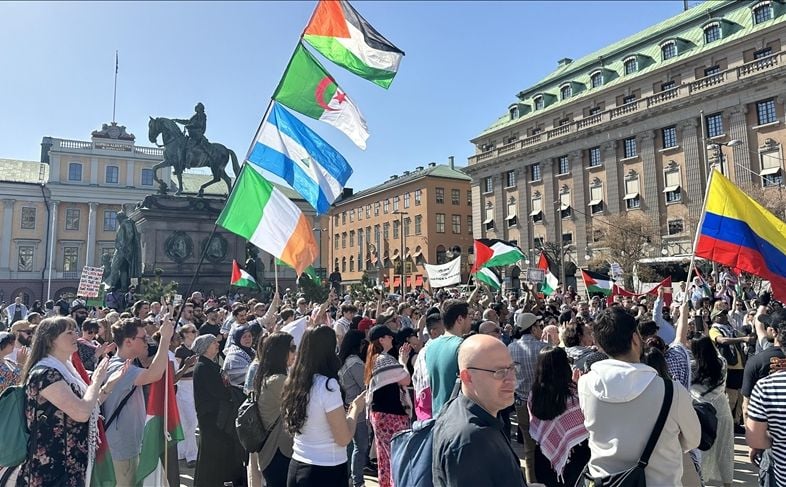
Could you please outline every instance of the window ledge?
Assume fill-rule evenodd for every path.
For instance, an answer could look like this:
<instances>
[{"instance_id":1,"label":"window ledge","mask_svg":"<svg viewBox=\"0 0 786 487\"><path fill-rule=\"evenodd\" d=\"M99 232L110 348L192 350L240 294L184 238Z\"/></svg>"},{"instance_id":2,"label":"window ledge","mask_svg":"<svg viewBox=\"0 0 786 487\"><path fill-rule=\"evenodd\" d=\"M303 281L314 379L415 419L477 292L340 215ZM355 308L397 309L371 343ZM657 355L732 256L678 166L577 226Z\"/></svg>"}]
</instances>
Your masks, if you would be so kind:
<instances>
[{"instance_id":1,"label":"window ledge","mask_svg":"<svg viewBox=\"0 0 786 487\"><path fill-rule=\"evenodd\" d=\"M555 175L555 177L560 178L565 178L570 176L571 174L571 172L569 171L565 173L560 173Z\"/></svg>"},{"instance_id":2,"label":"window ledge","mask_svg":"<svg viewBox=\"0 0 786 487\"><path fill-rule=\"evenodd\" d=\"M642 211L642 210L641 206L637 207L629 208L625 207L626 211Z\"/></svg>"},{"instance_id":3,"label":"window ledge","mask_svg":"<svg viewBox=\"0 0 786 487\"><path fill-rule=\"evenodd\" d=\"M590 171L598 170L603 168L605 166L602 164L597 164L597 165L585 167L585 170Z\"/></svg>"},{"instance_id":4,"label":"window ledge","mask_svg":"<svg viewBox=\"0 0 786 487\"><path fill-rule=\"evenodd\" d=\"M677 200L679 201L670 201L672 202L666 201L664 202L665 206L669 206L683 204L682 200Z\"/></svg>"},{"instance_id":5,"label":"window ledge","mask_svg":"<svg viewBox=\"0 0 786 487\"><path fill-rule=\"evenodd\" d=\"M482 195L489 195L493 194L493 190L491 191L483 192ZM444 200L442 203L438 202L436 203L443 204L444 204Z\"/></svg>"},{"instance_id":6,"label":"window ledge","mask_svg":"<svg viewBox=\"0 0 786 487\"><path fill-rule=\"evenodd\" d=\"M532 184L538 184L543 182L543 178L536 180L531 180L527 183Z\"/></svg>"},{"instance_id":7,"label":"window ledge","mask_svg":"<svg viewBox=\"0 0 786 487\"><path fill-rule=\"evenodd\" d=\"M638 155L633 156L619 159L619 162L624 162L622 163L629 162L640 159Z\"/></svg>"},{"instance_id":8,"label":"window ledge","mask_svg":"<svg viewBox=\"0 0 786 487\"><path fill-rule=\"evenodd\" d=\"M668 153L675 152L679 150L681 146L677 145L675 146L669 147L658 150L658 152L663 154Z\"/></svg>"},{"instance_id":9,"label":"window ledge","mask_svg":"<svg viewBox=\"0 0 786 487\"><path fill-rule=\"evenodd\" d=\"M768 128L773 127L780 125L780 120L776 120L776 121L764 124L752 126L751 129L755 131Z\"/></svg>"},{"instance_id":10,"label":"window ledge","mask_svg":"<svg viewBox=\"0 0 786 487\"><path fill-rule=\"evenodd\" d=\"M506 186L505 185L504 189L515 189L516 187L515 183L514 185Z\"/></svg>"},{"instance_id":11,"label":"window ledge","mask_svg":"<svg viewBox=\"0 0 786 487\"><path fill-rule=\"evenodd\" d=\"M723 133L715 136L709 137L708 140L713 141L723 140L726 139L727 135L728 134Z\"/></svg>"}]
</instances>

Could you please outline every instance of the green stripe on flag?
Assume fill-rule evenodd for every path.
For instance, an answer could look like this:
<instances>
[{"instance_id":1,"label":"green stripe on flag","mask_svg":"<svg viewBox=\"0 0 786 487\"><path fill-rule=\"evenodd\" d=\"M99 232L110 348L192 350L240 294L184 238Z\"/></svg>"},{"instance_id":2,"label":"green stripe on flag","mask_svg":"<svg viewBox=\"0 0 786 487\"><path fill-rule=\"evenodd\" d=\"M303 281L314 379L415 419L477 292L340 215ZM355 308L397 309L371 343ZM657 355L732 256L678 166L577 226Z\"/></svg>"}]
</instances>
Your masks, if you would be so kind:
<instances>
[{"instance_id":1,"label":"green stripe on flag","mask_svg":"<svg viewBox=\"0 0 786 487\"><path fill-rule=\"evenodd\" d=\"M262 219L265 207L269 200L274 188L260 173L248 164L245 164L242 169L226 205L217 220L217 224L229 231L248 239L254 234Z\"/></svg>"},{"instance_id":2,"label":"green stripe on flag","mask_svg":"<svg viewBox=\"0 0 786 487\"><path fill-rule=\"evenodd\" d=\"M304 38L308 43L327 58L351 72L368 80L386 89L390 86L397 72L378 69L369 66L352 52L345 47L339 40L334 37L321 36L313 35L305 35Z\"/></svg>"},{"instance_id":3,"label":"green stripe on flag","mask_svg":"<svg viewBox=\"0 0 786 487\"><path fill-rule=\"evenodd\" d=\"M273 96L275 100L311 118L320 119L325 110L325 106L331 101L338 87L335 81L310 53L306 50L302 44L298 45Z\"/></svg>"},{"instance_id":4,"label":"green stripe on flag","mask_svg":"<svg viewBox=\"0 0 786 487\"><path fill-rule=\"evenodd\" d=\"M322 281L317 274L315 268L310 264L303 272L312 280L319 285L321 285ZM275 261L276 265L285 266L291 268L293 267L288 264L280 260L281 259L276 258Z\"/></svg>"}]
</instances>

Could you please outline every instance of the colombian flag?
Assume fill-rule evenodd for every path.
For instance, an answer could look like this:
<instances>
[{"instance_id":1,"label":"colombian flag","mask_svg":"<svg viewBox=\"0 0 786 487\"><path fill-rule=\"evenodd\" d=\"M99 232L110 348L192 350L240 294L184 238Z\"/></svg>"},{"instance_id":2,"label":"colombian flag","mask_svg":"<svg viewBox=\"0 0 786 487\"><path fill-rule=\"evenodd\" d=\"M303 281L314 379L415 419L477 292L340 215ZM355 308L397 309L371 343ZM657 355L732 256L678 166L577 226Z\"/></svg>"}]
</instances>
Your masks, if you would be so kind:
<instances>
[{"instance_id":1,"label":"colombian flag","mask_svg":"<svg viewBox=\"0 0 786 487\"><path fill-rule=\"evenodd\" d=\"M767 210L715 169L711 176L701 225L695 255L753 274L770 281L775 298L781 301L786 301L786 224Z\"/></svg>"}]
</instances>

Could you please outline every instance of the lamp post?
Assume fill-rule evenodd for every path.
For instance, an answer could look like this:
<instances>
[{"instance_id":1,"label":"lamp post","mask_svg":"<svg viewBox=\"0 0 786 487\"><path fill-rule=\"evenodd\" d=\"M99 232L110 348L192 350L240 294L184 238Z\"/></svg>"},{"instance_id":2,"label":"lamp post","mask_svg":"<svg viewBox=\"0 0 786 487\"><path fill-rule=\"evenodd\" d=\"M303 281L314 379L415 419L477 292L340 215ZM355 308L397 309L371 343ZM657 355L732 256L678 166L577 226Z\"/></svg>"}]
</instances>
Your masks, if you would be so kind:
<instances>
[{"instance_id":1,"label":"lamp post","mask_svg":"<svg viewBox=\"0 0 786 487\"><path fill-rule=\"evenodd\" d=\"M321 237L322 231L328 231L328 228L317 227L313 227L311 230L317 232L318 236L319 245L318 264L318 274L321 279L324 279L326 276L326 272L324 272L322 264L322 247L323 243Z\"/></svg>"},{"instance_id":2,"label":"lamp post","mask_svg":"<svg viewBox=\"0 0 786 487\"><path fill-rule=\"evenodd\" d=\"M721 174L725 174L724 164L725 158L722 148L724 146L733 148L742 144L742 141L737 139L733 139L728 142L723 143L721 142L712 142L707 145L707 150L712 150L714 156L718 162Z\"/></svg>"},{"instance_id":3,"label":"lamp post","mask_svg":"<svg viewBox=\"0 0 786 487\"><path fill-rule=\"evenodd\" d=\"M399 219L400 223L399 227L400 233L400 252L399 256L401 268L401 274L400 293L403 299L405 292L405 280L406 274L404 258L405 239L404 226L403 227L404 219L404 215L408 215L408 212L398 210L393 212L394 215L399 215Z\"/></svg>"}]
</instances>

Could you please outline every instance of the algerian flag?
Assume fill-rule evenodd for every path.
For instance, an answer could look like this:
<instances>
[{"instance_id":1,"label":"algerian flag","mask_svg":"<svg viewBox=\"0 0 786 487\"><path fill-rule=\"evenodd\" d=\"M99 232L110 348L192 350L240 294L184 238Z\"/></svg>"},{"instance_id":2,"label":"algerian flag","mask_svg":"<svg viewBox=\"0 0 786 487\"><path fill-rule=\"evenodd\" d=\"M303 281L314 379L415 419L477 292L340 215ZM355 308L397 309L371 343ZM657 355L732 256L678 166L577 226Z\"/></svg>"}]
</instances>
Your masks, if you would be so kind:
<instances>
[{"instance_id":1,"label":"algerian flag","mask_svg":"<svg viewBox=\"0 0 786 487\"><path fill-rule=\"evenodd\" d=\"M404 53L373 28L347 1L322 0L318 4L310 22L305 29L303 39L327 58L351 72L380 86L387 89L392 82Z\"/></svg>"},{"instance_id":2,"label":"algerian flag","mask_svg":"<svg viewBox=\"0 0 786 487\"><path fill-rule=\"evenodd\" d=\"M474 273L478 271L481 267L496 267L507 266L515 263L524 258L524 254L517 246L505 241L497 239L476 239L474 242L474 252L475 262L472 271Z\"/></svg>"},{"instance_id":3,"label":"algerian flag","mask_svg":"<svg viewBox=\"0 0 786 487\"><path fill-rule=\"evenodd\" d=\"M495 290L499 290L501 287L501 280L494 270L488 267L483 267L475 273L475 277L477 280L485 283Z\"/></svg>"},{"instance_id":4,"label":"algerian flag","mask_svg":"<svg viewBox=\"0 0 786 487\"><path fill-rule=\"evenodd\" d=\"M552 274L549 267L549 263L544 251L540 256L537 268L544 270L545 276L545 280L541 287L541 291L544 295L548 296L552 294L556 289L559 283L557 277Z\"/></svg>"},{"instance_id":5,"label":"algerian flag","mask_svg":"<svg viewBox=\"0 0 786 487\"><path fill-rule=\"evenodd\" d=\"M299 43L273 96L276 101L306 116L328 123L343 132L361 149L366 149L366 141L369 135L365 119L351 99L339 87L334 79L300 42Z\"/></svg>"},{"instance_id":6,"label":"algerian flag","mask_svg":"<svg viewBox=\"0 0 786 487\"><path fill-rule=\"evenodd\" d=\"M247 287L256 289L258 285L254 278L250 274L240 267L236 260L233 259L232 264L231 286L242 287Z\"/></svg>"}]
</instances>

